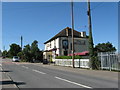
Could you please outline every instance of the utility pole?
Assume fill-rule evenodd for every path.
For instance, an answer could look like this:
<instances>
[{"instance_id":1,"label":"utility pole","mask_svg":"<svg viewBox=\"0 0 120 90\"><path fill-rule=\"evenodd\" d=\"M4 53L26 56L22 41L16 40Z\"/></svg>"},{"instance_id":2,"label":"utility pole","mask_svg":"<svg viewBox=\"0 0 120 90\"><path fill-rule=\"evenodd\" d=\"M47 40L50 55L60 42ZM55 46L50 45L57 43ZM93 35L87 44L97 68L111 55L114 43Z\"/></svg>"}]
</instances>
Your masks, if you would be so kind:
<instances>
[{"instance_id":1,"label":"utility pole","mask_svg":"<svg viewBox=\"0 0 120 90\"><path fill-rule=\"evenodd\" d=\"M3 51L5 51L5 46L3 46Z\"/></svg>"},{"instance_id":2,"label":"utility pole","mask_svg":"<svg viewBox=\"0 0 120 90\"><path fill-rule=\"evenodd\" d=\"M73 12L74 14L73 7L73 0L71 2L71 18L72 30L72 57L73 69L74 67L74 16Z\"/></svg>"},{"instance_id":3,"label":"utility pole","mask_svg":"<svg viewBox=\"0 0 120 90\"><path fill-rule=\"evenodd\" d=\"M92 64L93 62L92 63L92 58L94 54L93 47L93 40L92 33L92 29L91 16L90 4L90 0L88 0L87 4L88 2L88 11L87 12L88 18L89 32L89 49L90 63L90 68L93 68Z\"/></svg>"},{"instance_id":4,"label":"utility pole","mask_svg":"<svg viewBox=\"0 0 120 90\"><path fill-rule=\"evenodd\" d=\"M22 52L22 47L23 41L23 37L21 35L21 50Z\"/></svg>"}]
</instances>

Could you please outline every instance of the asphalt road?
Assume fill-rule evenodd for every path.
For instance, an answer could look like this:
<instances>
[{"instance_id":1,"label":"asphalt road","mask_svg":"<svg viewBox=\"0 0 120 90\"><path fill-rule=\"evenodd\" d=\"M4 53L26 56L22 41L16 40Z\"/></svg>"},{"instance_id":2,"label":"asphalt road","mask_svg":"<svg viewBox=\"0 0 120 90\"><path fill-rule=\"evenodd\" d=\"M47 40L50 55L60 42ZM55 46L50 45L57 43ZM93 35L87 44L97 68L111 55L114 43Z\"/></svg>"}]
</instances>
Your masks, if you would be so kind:
<instances>
[{"instance_id":1,"label":"asphalt road","mask_svg":"<svg viewBox=\"0 0 120 90\"><path fill-rule=\"evenodd\" d=\"M118 80L117 73L115 72L111 72L111 74L109 74L108 78L104 75L108 75L107 72L102 76L102 72L98 73L99 74L101 73L100 77L96 72L95 74L93 70L92 72L91 70L92 74L87 72L91 72L89 70L87 71L81 70L84 72L74 72L75 69L65 70L64 71L64 67L61 68L63 68L62 70L56 68L56 66L52 66L52 68L48 65L36 64L26 63L12 62L12 61L8 59L4 59L2 64L2 68L6 71L11 78L19 88L118 88ZM57 67L58 68L59 68L59 66ZM111 79L110 77L111 75Z\"/></svg>"}]
</instances>

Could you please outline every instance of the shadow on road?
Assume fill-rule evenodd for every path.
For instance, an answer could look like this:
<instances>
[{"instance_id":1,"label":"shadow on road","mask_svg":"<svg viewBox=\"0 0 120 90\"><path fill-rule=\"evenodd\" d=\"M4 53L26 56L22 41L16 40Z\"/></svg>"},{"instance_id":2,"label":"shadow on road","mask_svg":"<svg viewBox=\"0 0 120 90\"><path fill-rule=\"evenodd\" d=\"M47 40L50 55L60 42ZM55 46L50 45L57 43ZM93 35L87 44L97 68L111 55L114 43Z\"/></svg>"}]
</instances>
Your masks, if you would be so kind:
<instances>
[{"instance_id":1,"label":"shadow on road","mask_svg":"<svg viewBox=\"0 0 120 90\"><path fill-rule=\"evenodd\" d=\"M1 72L13 72L9 70L2 70L4 71L0 71Z\"/></svg>"},{"instance_id":2,"label":"shadow on road","mask_svg":"<svg viewBox=\"0 0 120 90\"><path fill-rule=\"evenodd\" d=\"M11 81L7 80L9 81L0 81L0 84L5 85L10 84L23 85L27 83L22 82L17 82Z\"/></svg>"}]
</instances>

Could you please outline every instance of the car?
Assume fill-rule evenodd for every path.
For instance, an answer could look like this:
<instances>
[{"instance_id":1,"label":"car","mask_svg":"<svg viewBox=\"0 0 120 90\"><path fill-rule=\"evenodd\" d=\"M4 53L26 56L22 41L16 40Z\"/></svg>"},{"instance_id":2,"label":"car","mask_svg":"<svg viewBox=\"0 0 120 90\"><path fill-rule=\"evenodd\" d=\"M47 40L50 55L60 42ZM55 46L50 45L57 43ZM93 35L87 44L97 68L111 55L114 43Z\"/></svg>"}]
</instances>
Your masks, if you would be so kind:
<instances>
[{"instance_id":1,"label":"car","mask_svg":"<svg viewBox=\"0 0 120 90\"><path fill-rule=\"evenodd\" d=\"M46 59L44 59L43 62L43 64L48 64L48 60Z\"/></svg>"},{"instance_id":2,"label":"car","mask_svg":"<svg viewBox=\"0 0 120 90\"><path fill-rule=\"evenodd\" d=\"M13 56L13 57L12 61L15 62L19 62L19 60L20 60L18 56Z\"/></svg>"},{"instance_id":3,"label":"car","mask_svg":"<svg viewBox=\"0 0 120 90\"><path fill-rule=\"evenodd\" d=\"M2 59L5 59L7 57L3 56L2 55Z\"/></svg>"}]
</instances>

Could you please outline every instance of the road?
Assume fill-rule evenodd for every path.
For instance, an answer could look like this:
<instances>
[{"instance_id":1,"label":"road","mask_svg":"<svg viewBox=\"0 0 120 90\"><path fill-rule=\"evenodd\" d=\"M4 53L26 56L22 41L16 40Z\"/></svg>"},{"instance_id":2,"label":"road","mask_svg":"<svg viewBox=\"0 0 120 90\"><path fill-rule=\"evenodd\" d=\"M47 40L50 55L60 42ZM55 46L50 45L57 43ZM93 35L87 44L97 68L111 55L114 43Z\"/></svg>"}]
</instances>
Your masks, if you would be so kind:
<instances>
[{"instance_id":1,"label":"road","mask_svg":"<svg viewBox=\"0 0 120 90\"><path fill-rule=\"evenodd\" d=\"M13 62L9 59L3 59L2 66L3 70L8 74L15 83L16 84L18 88L91 88L89 89L96 88L118 88L118 74L117 72L99 71L85 70L69 68L57 66L46 65L30 63L27 63Z\"/></svg>"}]
</instances>

